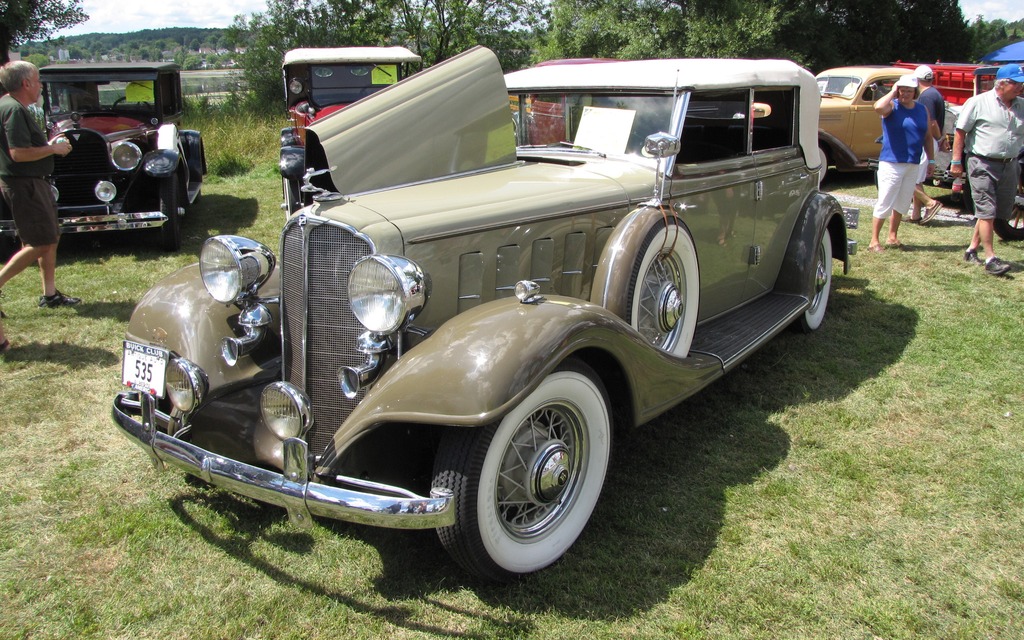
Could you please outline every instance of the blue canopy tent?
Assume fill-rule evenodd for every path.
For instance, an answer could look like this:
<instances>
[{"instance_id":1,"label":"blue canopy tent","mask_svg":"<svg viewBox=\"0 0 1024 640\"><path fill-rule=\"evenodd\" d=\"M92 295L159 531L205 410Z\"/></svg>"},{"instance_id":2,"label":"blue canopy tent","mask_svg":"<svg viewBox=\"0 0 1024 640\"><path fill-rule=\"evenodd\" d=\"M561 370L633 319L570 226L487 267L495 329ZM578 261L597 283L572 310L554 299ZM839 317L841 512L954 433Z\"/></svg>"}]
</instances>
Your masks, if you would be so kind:
<instances>
[{"instance_id":1,"label":"blue canopy tent","mask_svg":"<svg viewBox=\"0 0 1024 640\"><path fill-rule=\"evenodd\" d=\"M1024 41L1019 41L1001 48L986 55L980 59L984 62L1024 62Z\"/></svg>"}]
</instances>

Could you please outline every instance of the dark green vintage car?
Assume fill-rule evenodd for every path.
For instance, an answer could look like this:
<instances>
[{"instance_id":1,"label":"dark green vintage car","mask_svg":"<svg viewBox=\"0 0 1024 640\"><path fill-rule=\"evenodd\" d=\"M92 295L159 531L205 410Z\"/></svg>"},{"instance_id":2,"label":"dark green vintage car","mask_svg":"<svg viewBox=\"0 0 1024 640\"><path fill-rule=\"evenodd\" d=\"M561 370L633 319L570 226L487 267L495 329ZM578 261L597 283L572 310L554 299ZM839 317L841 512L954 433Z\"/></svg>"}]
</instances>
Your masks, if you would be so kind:
<instances>
[{"instance_id":1,"label":"dark green vintage car","mask_svg":"<svg viewBox=\"0 0 1024 640\"><path fill-rule=\"evenodd\" d=\"M114 402L114 420L160 466L173 466L225 489L286 508L293 523L308 527L315 516L396 528L437 528L444 547L470 572L501 581L557 562L583 531L603 488L613 428L642 437L644 424L723 375L787 326L815 330L825 319L835 260L845 271L851 251L843 211L832 197L818 190L817 120L819 97L813 76L789 61L664 60L544 66L503 76L493 53L478 47L398 83L312 125L307 133L306 186L316 201L290 217L274 250L242 237L220 236L207 240L199 264L170 275L144 296L132 316L125 342L124 391Z\"/></svg>"},{"instance_id":2,"label":"dark green vintage car","mask_svg":"<svg viewBox=\"0 0 1024 640\"><path fill-rule=\"evenodd\" d=\"M61 234L151 229L152 238L168 251L179 251L185 211L199 197L206 172L205 150L200 132L181 128L183 105L179 67L172 63L53 64L40 69L45 124L50 138L65 138L73 148L67 156L55 158L54 172L49 178L57 204ZM17 231L10 213L0 210L0 258L16 250Z\"/></svg>"}]
</instances>

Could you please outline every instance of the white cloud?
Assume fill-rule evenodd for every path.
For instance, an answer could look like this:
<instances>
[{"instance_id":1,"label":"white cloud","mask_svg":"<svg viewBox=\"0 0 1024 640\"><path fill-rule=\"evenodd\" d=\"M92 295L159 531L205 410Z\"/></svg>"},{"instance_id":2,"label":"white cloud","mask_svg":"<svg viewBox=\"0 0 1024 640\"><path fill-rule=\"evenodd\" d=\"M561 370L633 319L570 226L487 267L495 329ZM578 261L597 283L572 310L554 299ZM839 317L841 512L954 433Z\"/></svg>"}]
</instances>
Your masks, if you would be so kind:
<instances>
[{"instance_id":1,"label":"white cloud","mask_svg":"<svg viewBox=\"0 0 1024 640\"><path fill-rule=\"evenodd\" d=\"M1011 23L1024 18L1024 9L1018 1L1002 0L961 0L960 6L965 19L972 24L979 14L987 21L1001 19Z\"/></svg>"},{"instance_id":2,"label":"white cloud","mask_svg":"<svg viewBox=\"0 0 1024 640\"><path fill-rule=\"evenodd\" d=\"M139 1L84 0L82 4L84 11L89 17L88 21L57 33L57 37L90 33L128 33L145 29L178 27L224 28L232 23L236 15L266 11L266 0L147 0Z\"/></svg>"}]
</instances>

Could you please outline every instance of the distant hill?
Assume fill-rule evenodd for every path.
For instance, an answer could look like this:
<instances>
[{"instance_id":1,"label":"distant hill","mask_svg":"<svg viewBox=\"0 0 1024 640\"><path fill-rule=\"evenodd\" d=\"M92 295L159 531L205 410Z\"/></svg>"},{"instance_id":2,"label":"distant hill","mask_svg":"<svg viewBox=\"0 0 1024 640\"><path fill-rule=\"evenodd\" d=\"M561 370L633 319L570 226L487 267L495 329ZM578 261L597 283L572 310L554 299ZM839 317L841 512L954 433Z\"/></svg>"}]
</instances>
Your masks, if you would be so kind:
<instances>
[{"instance_id":1,"label":"distant hill","mask_svg":"<svg viewBox=\"0 0 1024 640\"><path fill-rule=\"evenodd\" d=\"M94 33L63 37L41 42L30 42L18 48L23 58L28 60L30 56L43 56L51 62L74 61L154 61L173 60L186 69L233 67L233 48L227 37L227 29L220 28L170 27L161 29L149 29L127 33Z\"/></svg>"}]
</instances>

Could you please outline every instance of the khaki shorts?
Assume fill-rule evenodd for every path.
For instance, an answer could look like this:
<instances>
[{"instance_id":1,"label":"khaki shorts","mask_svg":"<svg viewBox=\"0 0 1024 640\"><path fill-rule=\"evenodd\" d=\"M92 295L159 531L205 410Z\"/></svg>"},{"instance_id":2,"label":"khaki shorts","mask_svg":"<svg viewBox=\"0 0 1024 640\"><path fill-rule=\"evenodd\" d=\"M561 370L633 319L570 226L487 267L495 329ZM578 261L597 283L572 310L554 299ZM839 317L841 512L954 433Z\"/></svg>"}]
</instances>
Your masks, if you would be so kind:
<instances>
[{"instance_id":1,"label":"khaki shorts","mask_svg":"<svg viewBox=\"0 0 1024 640\"><path fill-rule=\"evenodd\" d=\"M1019 181L1019 164L1016 159L1005 162L977 156L969 156L966 169L969 175L969 182L975 209L975 217L982 220L1009 219L1012 211Z\"/></svg>"},{"instance_id":2,"label":"khaki shorts","mask_svg":"<svg viewBox=\"0 0 1024 640\"><path fill-rule=\"evenodd\" d=\"M59 237L56 205L50 185L45 178L19 177L2 177L0 181L0 189L7 206L11 212L21 240L25 245L36 247L57 244Z\"/></svg>"}]
</instances>

